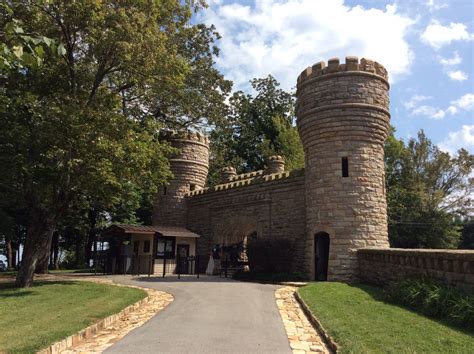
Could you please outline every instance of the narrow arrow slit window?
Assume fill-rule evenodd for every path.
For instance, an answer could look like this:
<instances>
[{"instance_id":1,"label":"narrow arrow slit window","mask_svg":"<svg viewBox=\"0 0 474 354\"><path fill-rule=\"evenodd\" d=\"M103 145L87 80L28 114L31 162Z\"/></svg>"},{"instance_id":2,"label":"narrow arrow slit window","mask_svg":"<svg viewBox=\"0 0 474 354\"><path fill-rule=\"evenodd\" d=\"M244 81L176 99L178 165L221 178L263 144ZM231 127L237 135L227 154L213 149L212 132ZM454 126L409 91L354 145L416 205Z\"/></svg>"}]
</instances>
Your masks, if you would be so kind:
<instances>
[{"instance_id":1,"label":"narrow arrow slit window","mask_svg":"<svg viewBox=\"0 0 474 354\"><path fill-rule=\"evenodd\" d=\"M342 177L349 177L349 172L348 157L342 157L341 161L342 167Z\"/></svg>"}]
</instances>

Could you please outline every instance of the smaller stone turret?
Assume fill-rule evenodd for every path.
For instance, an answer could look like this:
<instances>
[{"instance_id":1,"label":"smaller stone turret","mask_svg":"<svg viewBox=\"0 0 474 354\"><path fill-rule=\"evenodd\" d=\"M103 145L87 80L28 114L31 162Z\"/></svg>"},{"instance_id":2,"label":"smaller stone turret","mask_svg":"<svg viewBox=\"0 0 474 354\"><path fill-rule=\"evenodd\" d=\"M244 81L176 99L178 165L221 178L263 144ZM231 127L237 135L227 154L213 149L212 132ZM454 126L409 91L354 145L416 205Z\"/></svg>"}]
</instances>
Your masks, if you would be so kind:
<instances>
[{"instance_id":1,"label":"smaller stone turret","mask_svg":"<svg viewBox=\"0 0 474 354\"><path fill-rule=\"evenodd\" d=\"M237 175L236 172L235 168L228 166L230 167L224 167L221 171L221 183L228 183Z\"/></svg>"},{"instance_id":2,"label":"smaller stone turret","mask_svg":"<svg viewBox=\"0 0 474 354\"><path fill-rule=\"evenodd\" d=\"M281 173L285 171L285 162L282 156L277 155L275 156L270 156L267 162L267 167L264 174L267 175L272 174Z\"/></svg>"},{"instance_id":3,"label":"smaller stone turret","mask_svg":"<svg viewBox=\"0 0 474 354\"><path fill-rule=\"evenodd\" d=\"M176 149L176 153L169 159L171 169L173 176L168 185L160 187L155 201L152 221L153 225L186 226L186 210L185 195L191 191L197 190L203 188L205 184L208 172L209 156L209 142L207 137L199 132L183 131L162 131L160 135L160 140L168 142L172 147Z\"/></svg>"}]
</instances>

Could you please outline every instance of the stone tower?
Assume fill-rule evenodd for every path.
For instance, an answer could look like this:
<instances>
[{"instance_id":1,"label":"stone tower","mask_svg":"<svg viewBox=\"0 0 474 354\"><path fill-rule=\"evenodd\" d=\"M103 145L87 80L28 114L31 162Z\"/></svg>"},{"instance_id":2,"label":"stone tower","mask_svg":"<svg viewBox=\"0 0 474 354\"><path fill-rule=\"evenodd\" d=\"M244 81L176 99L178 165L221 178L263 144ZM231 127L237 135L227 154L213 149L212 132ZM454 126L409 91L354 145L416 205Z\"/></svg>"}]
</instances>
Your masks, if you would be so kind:
<instances>
[{"instance_id":1,"label":"stone tower","mask_svg":"<svg viewBox=\"0 0 474 354\"><path fill-rule=\"evenodd\" d=\"M171 170L174 177L170 180L168 185L160 187L155 200L152 224L157 225L177 226L186 227L186 206L185 195L190 191L203 188L207 178L209 162L209 142L207 136L196 132L182 131L165 131L160 134L160 139L169 142L172 147L178 149L177 153L169 159Z\"/></svg>"},{"instance_id":2,"label":"stone tower","mask_svg":"<svg viewBox=\"0 0 474 354\"><path fill-rule=\"evenodd\" d=\"M341 64L337 58L330 59L327 66L322 61L302 71L297 82L297 126L305 150L306 160L305 176L307 227L307 248L306 263L313 277L320 280L335 280L352 281L357 280L357 266L356 249L364 247L389 247L388 240L383 145L389 131L389 87L387 71L381 64L370 60L347 56L345 64Z\"/></svg>"}]
</instances>

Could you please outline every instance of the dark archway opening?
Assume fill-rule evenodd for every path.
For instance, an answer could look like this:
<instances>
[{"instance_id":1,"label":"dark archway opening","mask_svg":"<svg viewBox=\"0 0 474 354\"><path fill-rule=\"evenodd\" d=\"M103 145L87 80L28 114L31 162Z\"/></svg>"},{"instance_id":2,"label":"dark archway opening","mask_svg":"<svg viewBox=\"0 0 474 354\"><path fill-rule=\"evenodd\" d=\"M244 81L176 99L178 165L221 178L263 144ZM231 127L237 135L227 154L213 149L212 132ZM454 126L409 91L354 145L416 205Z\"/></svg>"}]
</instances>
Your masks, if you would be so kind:
<instances>
[{"instance_id":1,"label":"dark archway opening","mask_svg":"<svg viewBox=\"0 0 474 354\"><path fill-rule=\"evenodd\" d=\"M320 232L315 234L315 244L314 242L315 248L314 252L315 254L315 280L320 281L327 281L328 275L329 248L330 244L330 239L329 234L324 232Z\"/></svg>"},{"instance_id":2,"label":"dark archway opening","mask_svg":"<svg viewBox=\"0 0 474 354\"><path fill-rule=\"evenodd\" d=\"M248 264L247 245L248 241L257 238L257 232L254 231L249 234L242 236L236 237L242 241L236 242L234 236L234 243L229 243L222 245L221 249L222 251L222 259L226 259L228 263L228 266L244 270L244 269L248 269Z\"/></svg>"}]
</instances>

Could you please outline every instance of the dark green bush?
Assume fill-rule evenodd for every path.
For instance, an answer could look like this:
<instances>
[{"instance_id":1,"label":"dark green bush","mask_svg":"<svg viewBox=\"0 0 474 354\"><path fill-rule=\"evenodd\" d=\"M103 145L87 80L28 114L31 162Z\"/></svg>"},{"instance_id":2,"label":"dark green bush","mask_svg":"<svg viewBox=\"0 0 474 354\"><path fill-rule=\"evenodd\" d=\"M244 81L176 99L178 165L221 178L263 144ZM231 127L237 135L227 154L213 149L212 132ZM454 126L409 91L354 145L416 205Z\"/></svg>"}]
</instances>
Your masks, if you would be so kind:
<instances>
[{"instance_id":1,"label":"dark green bush","mask_svg":"<svg viewBox=\"0 0 474 354\"><path fill-rule=\"evenodd\" d=\"M262 239L257 238L255 239L249 239L247 246L247 253L249 261L249 266L251 271L267 273L287 273L291 272L294 261L295 247L295 242L291 240L287 239L261 238Z\"/></svg>"},{"instance_id":2,"label":"dark green bush","mask_svg":"<svg viewBox=\"0 0 474 354\"><path fill-rule=\"evenodd\" d=\"M390 286L385 293L387 299L391 302L402 305L431 317L439 319L443 319L458 325L469 328L474 329L474 296L469 295L454 287L450 287L434 280L428 277L416 277L403 280Z\"/></svg>"},{"instance_id":3,"label":"dark green bush","mask_svg":"<svg viewBox=\"0 0 474 354\"><path fill-rule=\"evenodd\" d=\"M239 271L233 275L233 279L244 281L269 282L267 283L292 282L300 282L308 280L308 276L303 273L298 272L282 273L269 273L254 271L244 272L246 271Z\"/></svg>"}]
</instances>

